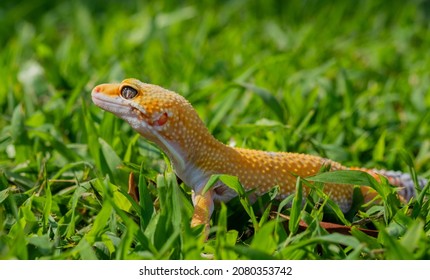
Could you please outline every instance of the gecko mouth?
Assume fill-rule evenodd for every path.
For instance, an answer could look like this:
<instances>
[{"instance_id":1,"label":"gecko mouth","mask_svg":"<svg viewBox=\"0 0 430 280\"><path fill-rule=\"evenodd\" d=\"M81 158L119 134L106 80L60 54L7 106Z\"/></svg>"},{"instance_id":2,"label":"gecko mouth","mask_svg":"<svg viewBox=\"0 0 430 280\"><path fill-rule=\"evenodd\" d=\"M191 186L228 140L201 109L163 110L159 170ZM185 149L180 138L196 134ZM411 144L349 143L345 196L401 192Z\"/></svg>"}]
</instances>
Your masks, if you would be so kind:
<instances>
[{"instance_id":1,"label":"gecko mouth","mask_svg":"<svg viewBox=\"0 0 430 280\"><path fill-rule=\"evenodd\" d=\"M124 115L121 114L128 113L130 116L133 115L137 116L139 120L147 122L149 119L148 115L146 114L146 110L140 106L137 106L131 102L128 101L121 98L115 98L107 97L101 93L97 92L92 92L92 99L95 104L103 109L121 117Z\"/></svg>"},{"instance_id":2,"label":"gecko mouth","mask_svg":"<svg viewBox=\"0 0 430 280\"><path fill-rule=\"evenodd\" d=\"M107 97L101 93L92 91L92 100L94 104L103 109L112 113L116 114L119 112L124 111L125 104L122 102L118 102L118 100L113 98Z\"/></svg>"},{"instance_id":3,"label":"gecko mouth","mask_svg":"<svg viewBox=\"0 0 430 280\"><path fill-rule=\"evenodd\" d=\"M92 99L95 104L99 107L114 114L123 119L129 122L135 122L136 119L147 126L160 130L168 122L169 118L168 112L160 112L154 113L150 115L144 107L137 103L130 100L125 99L117 97L106 97L103 93L92 91Z\"/></svg>"}]
</instances>

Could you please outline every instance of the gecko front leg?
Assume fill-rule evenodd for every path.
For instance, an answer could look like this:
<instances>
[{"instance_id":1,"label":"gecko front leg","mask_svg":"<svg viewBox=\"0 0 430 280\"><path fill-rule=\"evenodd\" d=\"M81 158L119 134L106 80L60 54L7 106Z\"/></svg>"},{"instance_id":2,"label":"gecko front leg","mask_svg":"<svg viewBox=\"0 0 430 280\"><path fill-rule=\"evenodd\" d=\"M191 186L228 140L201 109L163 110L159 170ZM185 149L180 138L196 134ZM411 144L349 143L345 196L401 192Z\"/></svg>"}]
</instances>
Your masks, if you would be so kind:
<instances>
[{"instance_id":1,"label":"gecko front leg","mask_svg":"<svg viewBox=\"0 0 430 280\"><path fill-rule=\"evenodd\" d=\"M193 196L192 199L194 207L194 211L193 216L191 222L191 226L193 227L201 225L205 225L205 233L207 237L209 228L209 224L211 215L214 209L213 194L213 190L209 190L204 193L200 192L196 193L193 192Z\"/></svg>"}]
</instances>

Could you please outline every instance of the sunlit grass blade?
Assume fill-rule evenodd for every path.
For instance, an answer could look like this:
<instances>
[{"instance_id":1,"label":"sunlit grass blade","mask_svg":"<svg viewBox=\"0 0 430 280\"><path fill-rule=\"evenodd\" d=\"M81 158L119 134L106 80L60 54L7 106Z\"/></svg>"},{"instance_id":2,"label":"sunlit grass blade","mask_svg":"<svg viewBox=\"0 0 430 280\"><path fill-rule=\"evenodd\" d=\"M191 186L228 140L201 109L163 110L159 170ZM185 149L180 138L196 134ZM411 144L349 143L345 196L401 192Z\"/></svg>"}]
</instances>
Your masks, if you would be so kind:
<instances>
[{"instance_id":1,"label":"sunlit grass blade","mask_svg":"<svg viewBox=\"0 0 430 280\"><path fill-rule=\"evenodd\" d=\"M349 170L345 171L342 170L338 171L334 171L321 173L314 176L309 177L305 178L309 181L325 183L346 184L355 185L368 186L372 187L376 189L378 188L378 184L374 178L366 172L353 170Z\"/></svg>"},{"instance_id":2,"label":"sunlit grass blade","mask_svg":"<svg viewBox=\"0 0 430 280\"><path fill-rule=\"evenodd\" d=\"M42 219L43 224L44 232L46 232L49 222L49 219L51 215L53 200L50 183L47 182L47 179L45 182L44 194L45 194L43 213L43 221Z\"/></svg>"},{"instance_id":3,"label":"sunlit grass blade","mask_svg":"<svg viewBox=\"0 0 430 280\"><path fill-rule=\"evenodd\" d=\"M276 230L276 226L277 220L273 220L268 222L261 226L259 230L255 234L250 244L250 248L263 252L269 255L273 255L278 247L279 237Z\"/></svg>"},{"instance_id":4,"label":"sunlit grass blade","mask_svg":"<svg viewBox=\"0 0 430 280\"><path fill-rule=\"evenodd\" d=\"M300 214L302 210L302 206L304 201L303 198L303 187L302 182L300 177L298 177L296 183L296 188L294 197L292 203L292 205L290 213L290 219L288 224L289 230L291 234L295 234L297 231L299 226L300 220Z\"/></svg>"},{"instance_id":5,"label":"sunlit grass blade","mask_svg":"<svg viewBox=\"0 0 430 280\"><path fill-rule=\"evenodd\" d=\"M104 203L101 208L101 209L96 217L92 226L90 230L86 236L86 238L91 245L94 242L104 233L106 229L106 225L107 225L111 215L112 209L111 203L109 202L104 202Z\"/></svg>"},{"instance_id":6,"label":"sunlit grass blade","mask_svg":"<svg viewBox=\"0 0 430 280\"><path fill-rule=\"evenodd\" d=\"M270 212L272 207L272 203L269 203L262 214L259 222L259 228L265 224L268 220L270 215Z\"/></svg>"},{"instance_id":7,"label":"sunlit grass blade","mask_svg":"<svg viewBox=\"0 0 430 280\"><path fill-rule=\"evenodd\" d=\"M179 237L179 233L182 229L182 225L183 221L182 216L183 211L179 192L179 188L176 181L176 176L172 173L167 173L164 175L159 175L157 178L157 191L159 196L160 208L159 212L151 221L145 231L150 234L150 238L157 249L160 257L166 258L169 251L164 245L167 241L171 244L175 243L175 247L180 246ZM171 250L169 254L174 254L169 257L176 259L179 255L180 249L176 250Z\"/></svg>"},{"instance_id":8,"label":"sunlit grass blade","mask_svg":"<svg viewBox=\"0 0 430 280\"><path fill-rule=\"evenodd\" d=\"M141 171L139 174L138 184L139 196L139 204L141 208L140 214L141 224L140 224L142 231L146 231L145 230L149 223L152 217L154 212L153 203L146 179L146 178L143 174L143 164L141 167Z\"/></svg>"},{"instance_id":9,"label":"sunlit grass blade","mask_svg":"<svg viewBox=\"0 0 430 280\"><path fill-rule=\"evenodd\" d=\"M95 253L93 248L91 246L90 242L87 241L87 239L83 238L76 246L73 250L72 253L74 256L79 255L79 258L83 260L96 260L98 259Z\"/></svg>"},{"instance_id":10,"label":"sunlit grass blade","mask_svg":"<svg viewBox=\"0 0 430 280\"><path fill-rule=\"evenodd\" d=\"M98 140L100 144L101 150L101 155L105 166L104 171L109 175L113 182L120 184L122 182L127 182L127 174L118 168L121 166L122 162L121 160L114 150L109 146L107 142L100 138Z\"/></svg>"},{"instance_id":11,"label":"sunlit grass blade","mask_svg":"<svg viewBox=\"0 0 430 280\"><path fill-rule=\"evenodd\" d=\"M72 237L75 234L76 224L75 218L77 214L77 210L78 202L81 197L84 193L88 191L89 187L87 184L82 184L82 185L78 183L78 185L73 194L70 200L70 208L67 214L69 214L70 215L65 215L61 220L60 218L60 222L65 223L67 223L67 227L65 231L65 236L68 238ZM66 218L70 218L67 221Z\"/></svg>"},{"instance_id":12,"label":"sunlit grass blade","mask_svg":"<svg viewBox=\"0 0 430 280\"><path fill-rule=\"evenodd\" d=\"M216 229L216 238L214 246L215 253L214 256L217 259L222 260L235 259L237 256L235 252L231 248L235 245L238 235L237 231L227 231L227 207L223 204L221 204L221 208L219 214Z\"/></svg>"}]
</instances>

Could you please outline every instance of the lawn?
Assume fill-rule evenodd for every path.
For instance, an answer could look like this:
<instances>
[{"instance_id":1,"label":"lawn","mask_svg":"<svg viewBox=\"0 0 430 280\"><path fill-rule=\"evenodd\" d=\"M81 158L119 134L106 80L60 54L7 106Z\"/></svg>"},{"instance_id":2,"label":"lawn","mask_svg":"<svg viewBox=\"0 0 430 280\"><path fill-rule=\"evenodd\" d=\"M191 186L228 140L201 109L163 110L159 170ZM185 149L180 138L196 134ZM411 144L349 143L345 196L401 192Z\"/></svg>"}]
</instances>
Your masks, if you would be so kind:
<instances>
[{"instance_id":1,"label":"lawn","mask_svg":"<svg viewBox=\"0 0 430 280\"><path fill-rule=\"evenodd\" d=\"M235 146L272 151L287 151L314 154L329 158L345 165L401 171L426 178L430 178L430 1L298 1L249 1L243 0L221 1L17 1L1 0L0 8L0 259L383 259L430 259L430 219L429 186L418 192L418 198L401 204L384 181L372 184L382 196L380 205L370 206L345 215L316 206L321 196L317 186L304 205L297 203L303 183L297 184L297 194L281 202L272 201L270 192L251 207L244 196L216 207L208 240L200 234L201 228L190 228L192 205L189 187L178 181L168 160L157 147L139 136L123 121L95 106L91 101L90 90L99 83L116 82L132 77L176 91L189 100L214 136L221 141ZM323 220L353 227L349 235L329 232L318 223ZM127 193L129 172L134 172L141 200L137 204ZM379 231L374 237L364 234L358 227ZM351 173L341 180L353 182L359 175ZM299 227L300 220L307 222L308 228ZM234 180L229 180L231 187L238 187Z\"/></svg>"}]
</instances>

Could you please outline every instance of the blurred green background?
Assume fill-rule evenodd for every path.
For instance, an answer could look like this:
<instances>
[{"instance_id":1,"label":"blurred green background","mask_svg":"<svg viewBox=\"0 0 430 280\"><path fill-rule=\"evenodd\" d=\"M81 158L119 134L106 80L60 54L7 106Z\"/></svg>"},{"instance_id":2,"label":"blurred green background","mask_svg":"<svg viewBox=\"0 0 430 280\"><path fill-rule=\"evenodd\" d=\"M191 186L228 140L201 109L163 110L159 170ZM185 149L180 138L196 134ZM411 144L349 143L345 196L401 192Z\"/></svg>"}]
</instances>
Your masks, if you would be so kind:
<instances>
[{"instance_id":1,"label":"blurred green background","mask_svg":"<svg viewBox=\"0 0 430 280\"><path fill-rule=\"evenodd\" d=\"M56 255L52 252L58 245L74 247L71 236L78 242L91 226L101 206L95 202L81 202L76 191L81 184L107 176L120 189L126 188L128 172L144 164L150 177L166 168L162 156L158 150L137 136L128 125L92 105L89 94L97 83L120 81L131 76L173 90L185 96L193 105L217 139L237 146L274 151L290 151L317 154L349 165L408 171L412 165L421 176L430 176L430 1L274 1L130 1L17 1L1 0L0 7L0 254L8 257L33 258ZM50 227L66 216L70 203L83 214L85 221L76 221L76 229L68 227L66 232L55 233L58 239L53 246ZM31 236L41 237L46 250L32 255L28 253ZM21 218L32 223L20 238L16 237L14 226ZM15 248L11 239L22 240L24 247ZM403 155L405 151L412 156L412 163L405 162ZM67 249L55 251L61 255ZM35 215L25 212L24 206ZM28 199L36 201L29 206Z\"/></svg>"}]
</instances>

